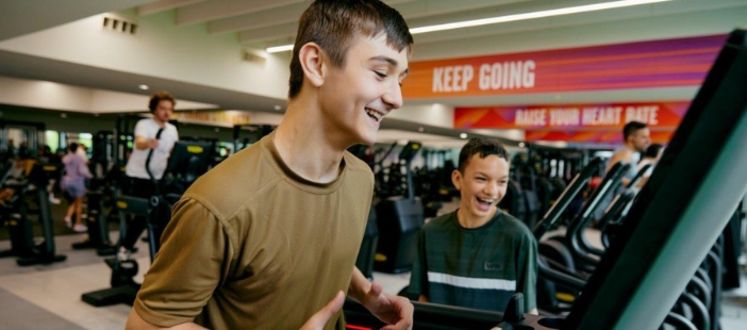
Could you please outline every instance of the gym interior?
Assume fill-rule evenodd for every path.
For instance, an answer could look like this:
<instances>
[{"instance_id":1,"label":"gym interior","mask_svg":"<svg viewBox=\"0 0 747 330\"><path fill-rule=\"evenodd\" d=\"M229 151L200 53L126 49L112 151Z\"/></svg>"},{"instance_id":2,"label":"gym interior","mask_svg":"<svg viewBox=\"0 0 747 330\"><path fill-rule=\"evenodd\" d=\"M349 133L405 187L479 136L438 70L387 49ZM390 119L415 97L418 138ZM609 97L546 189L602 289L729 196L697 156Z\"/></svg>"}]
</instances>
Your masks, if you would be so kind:
<instances>
[{"instance_id":1,"label":"gym interior","mask_svg":"<svg viewBox=\"0 0 747 330\"><path fill-rule=\"evenodd\" d=\"M356 156L373 174L371 197L353 202L369 211L356 235L355 267L391 297L405 297L413 309L412 329L747 329L747 0L391 0L382 2L400 12L415 40L407 56L407 76L398 89L403 103L381 118L382 113L366 108L365 114L376 122L377 134L373 143L349 146L346 155ZM162 234L170 235L178 228L168 222L190 185L250 147L257 149L289 115L289 70L300 17L313 1L306 0L3 0L0 4L0 329L124 329L146 274L159 255ZM530 241L528 251L484 250L483 243L467 243L477 229L462 226L467 172L459 158L468 141L491 141L506 153L467 159L500 159L507 171L495 200L476 197L478 211L488 203L495 220L515 219ZM455 258L457 264L479 263L480 276L439 273L432 268L466 246L482 246L480 253L508 255L509 263ZM487 308L439 302L437 287L449 294L461 290L510 292ZM349 296L340 311L348 329L379 329L386 324ZM510 268L518 260L527 260L530 288L521 288L522 281L488 278L492 271ZM458 223L455 240L431 242L436 224L450 219ZM162 123L150 140L140 136L144 121ZM158 111L164 102L172 106L164 120ZM293 203L276 199L276 208L294 208ZM134 170L132 159L140 157L145 166ZM151 170L150 164L162 161L160 174ZM245 187L247 200L259 187ZM286 302L291 311L304 300Z\"/></svg>"}]
</instances>

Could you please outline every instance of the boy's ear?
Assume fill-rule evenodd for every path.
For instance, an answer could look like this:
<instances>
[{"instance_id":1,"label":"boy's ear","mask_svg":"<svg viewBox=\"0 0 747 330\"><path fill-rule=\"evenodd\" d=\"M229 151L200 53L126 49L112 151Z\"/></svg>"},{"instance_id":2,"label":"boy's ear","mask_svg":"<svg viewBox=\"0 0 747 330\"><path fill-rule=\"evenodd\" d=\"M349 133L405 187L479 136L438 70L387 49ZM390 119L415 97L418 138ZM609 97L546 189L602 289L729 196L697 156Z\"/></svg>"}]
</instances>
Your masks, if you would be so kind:
<instances>
[{"instance_id":1,"label":"boy's ear","mask_svg":"<svg viewBox=\"0 0 747 330\"><path fill-rule=\"evenodd\" d=\"M327 68L324 59L326 55L319 45L313 42L310 42L303 45L299 52L299 60L304 73L305 79L309 81L314 87L320 87L323 85Z\"/></svg>"},{"instance_id":2,"label":"boy's ear","mask_svg":"<svg viewBox=\"0 0 747 330\"><path fill-rule=\"evenodd\" d=\"M461 190L462 180L463 180L462 173L457 169L456 169L452 171L452 175L451 176L452 182L455 188L459 191Z\"/></svg>"}]
</instances>

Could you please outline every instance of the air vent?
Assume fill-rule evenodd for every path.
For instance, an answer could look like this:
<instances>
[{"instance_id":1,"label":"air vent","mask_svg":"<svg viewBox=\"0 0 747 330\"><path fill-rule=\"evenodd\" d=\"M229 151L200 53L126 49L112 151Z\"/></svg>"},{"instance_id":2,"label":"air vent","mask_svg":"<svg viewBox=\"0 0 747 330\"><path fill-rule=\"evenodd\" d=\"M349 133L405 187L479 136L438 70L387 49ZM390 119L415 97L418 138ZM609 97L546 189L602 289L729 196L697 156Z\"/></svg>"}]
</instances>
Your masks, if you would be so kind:
<instances>
[{"instance_id":1,"label":"air vent","mask_svg":"<svg viewBox=\"0 0 747 330\"><path fill-rule=\"evenodd\" d=\"M110 30L133 35L137 32L137 24L119 18L109 17L103 17L103 21L102 24L104 28Z\"/></svg>"},{"instance_id":2,"label":"air vent","mask_svg":"<svg viewBox=\"0 0 747 330\"><path fill-rule=\"evenodd\" d=\"M258 54L254 51L246 50L243 51L243 56L242 56L244 61L255 63L263 63L267 60L266 59L265 57Z\"/></svg>"}]
</instances>

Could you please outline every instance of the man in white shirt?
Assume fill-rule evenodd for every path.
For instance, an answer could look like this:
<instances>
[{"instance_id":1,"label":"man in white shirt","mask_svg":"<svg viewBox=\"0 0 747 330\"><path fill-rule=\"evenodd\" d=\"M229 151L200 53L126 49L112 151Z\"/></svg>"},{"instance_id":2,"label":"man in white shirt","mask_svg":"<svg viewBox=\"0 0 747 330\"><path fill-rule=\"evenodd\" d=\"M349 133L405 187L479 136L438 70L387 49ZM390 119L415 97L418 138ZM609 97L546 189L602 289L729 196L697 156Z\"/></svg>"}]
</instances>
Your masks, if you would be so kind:
<instances>
[{"instance_id":1,"label":"man in white shirt","mask_svg":"<svg viewBox=\"0 0 747 330\"><path fill-rule=\"evenodd\" d=\"M173 96L166 92L159 92L152 95L149 102L149 109L153 116L141 120L136 124L134 132L135 138L135 144L126 166L127 186L124 192L129 195L148 198L154 194L154 182L161 179L166 169L171 151L174 145L179 140L177 128L168 122L176 102ZM127 252L132 251L135 244L145 228L146 220L136 216L129 224L122 246ZM149 167L150 175L145 167L150 153Z\"/></svg>"}]
</instances>

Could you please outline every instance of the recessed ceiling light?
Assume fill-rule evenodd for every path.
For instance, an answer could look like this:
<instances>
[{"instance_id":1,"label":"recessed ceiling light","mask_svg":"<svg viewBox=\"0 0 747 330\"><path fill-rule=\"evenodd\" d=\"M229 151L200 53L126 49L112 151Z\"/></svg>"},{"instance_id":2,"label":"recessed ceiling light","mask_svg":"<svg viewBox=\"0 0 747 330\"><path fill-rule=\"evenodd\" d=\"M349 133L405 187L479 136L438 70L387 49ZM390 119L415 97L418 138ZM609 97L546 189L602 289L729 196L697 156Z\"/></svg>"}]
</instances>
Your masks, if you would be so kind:
<instances>
[{"instance_id":1,"label":"recessed ceiling light","mask_svg":"<svg viewBox=\"0 0 747 330\"><path fill-rule=\"evenodd\" d=\"M274 108L274 110L279 111L283 108L282 107L281 105L275 105Z\"/></svg>"},{"instance_id":2,"label":"recessed ceiling light","mask_svg":"<svg viewBox=\"0 0 747 330\"><path fill-rule=\"evenodd\" d=\"M517 145L521 148L524 148L525 147L525 143L523 142L521 142Z\"/></svg>"},{"instance_id":3,"label":"recessed ceiling light","mask_svg":"<svg viewBox=\"0 0 747 330\"><path fill-rule=\"evenodd\" d=\"M426 130L422 127L419 127L418 130L419 132L423 132Z\"/></svg>"},{"instance_id":4,"label":"recessed ceiling light","mask_svg":"<svg viewBox=\"0 0 747 330\"><path fill-rule=\"evenodd\" d=\"M409 29L411 34L416 34L457 29L471 27L527 20L533 19L596 11L626 7L670 1L673 0L620 0L614 1L583 5L538 11L478 19L423 26ZM270 53L289 51L293 49L293 44L289 44L266 48L266 52Z\"/></svg>"},{"instance_id":5,"label":"recessed ceiling light","mask_svg":"<svg viewBox=\"0 0 747 330\"><path fill-rule=\"evenodd\" d=\"M271 47L266 48L266 52L269 53L275 53L289 51L293 50L294 45L292 44L286 44L288 45L283 45L279 46Z\"/></svg>"},{"instance_id":6,"label":"recessed ceiling light","mask_svg":"<svg viewBox=\"0 0 747 330\"><path fill-rule=\"evenodd\" d=\"M584 5L537 11L533 12L508 15L479 19L440 24L418 27L410 29L410 34L416 34L479 26L541 18L604 10L661 2L670 1L672 0L622 0Z\"/></svg>"},{"instance_id":7,"label":"recessed ceiling light","mask_svg":"<svg viewBox=\"0 0 747 330\"><path fill-rule=\"evenodd\" d=\"M468 135L467 133L460 133L459 137L462 139L467 139Z\"/></svg>"},{"instance_id":8,"label":"recessed ceiling light","mask_svg":"<svg viewBox=\"0 0 747 330\"><path fill-rule=\"evenodd\" d=\"M143 91L149 90L149 86L144 84L141 84L137 87L141 90L145 90Z\"/></svg>"}]
</instances>

